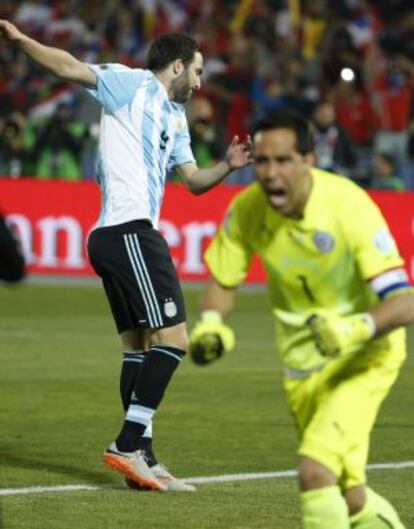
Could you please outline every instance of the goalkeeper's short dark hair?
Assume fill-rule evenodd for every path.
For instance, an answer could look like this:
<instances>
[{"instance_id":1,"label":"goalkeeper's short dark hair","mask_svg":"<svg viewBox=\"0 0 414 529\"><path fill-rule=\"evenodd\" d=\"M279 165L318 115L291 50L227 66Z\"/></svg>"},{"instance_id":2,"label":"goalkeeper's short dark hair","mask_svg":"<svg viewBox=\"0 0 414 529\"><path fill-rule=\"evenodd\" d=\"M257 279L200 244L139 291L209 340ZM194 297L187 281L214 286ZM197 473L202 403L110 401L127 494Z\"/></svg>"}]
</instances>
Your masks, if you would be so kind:
<instances>
[{"instance_id":1,"label":"goalkeeper's short dark hair","mask_svg":"<svg viewBox=\"0 0 414 529\"><path fill-rule=\"evenodd\" d=\"M275 111L257 120L253 126L252 133L252 137L259 132L260 132L283 128L291 130L295 133L297 144L297 151L303 155L313 152L314 148L314 139L311 124L299 113L293 110L282 110L278 111Z\"/></svg>"},{"instance_id":2,"label":"goalkeeper's short dark hair","mask_svg":"<svg viewBox=\"0 0 414 529\"><path fill-rule=\"evenodd\" d=\"M169 64L177 59L182 59L184 66L186 66L194 60L195 53L200 50L195 40L188 35L181 33L166 33L155 39L150 46L147 57L147 66L151 71L158 72L164 70Z\"/></svg>"}]
</instances>

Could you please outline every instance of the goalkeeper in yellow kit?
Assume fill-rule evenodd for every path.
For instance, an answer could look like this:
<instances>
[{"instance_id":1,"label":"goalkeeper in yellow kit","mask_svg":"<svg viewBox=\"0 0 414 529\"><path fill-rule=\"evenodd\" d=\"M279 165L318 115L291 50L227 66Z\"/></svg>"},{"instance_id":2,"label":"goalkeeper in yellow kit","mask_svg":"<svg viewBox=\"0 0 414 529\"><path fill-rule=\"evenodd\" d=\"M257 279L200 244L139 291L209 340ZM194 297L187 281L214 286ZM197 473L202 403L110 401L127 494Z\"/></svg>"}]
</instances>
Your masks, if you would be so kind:
<instances>
[{"instance_id":1,"label":"goalkeeper in yellow kit","mask_svg":"<svg viewBox=\"0 0 414 529\"><path fill-rule=\"evenodd\" d=\"M257 181L239 194L230 205L223 225L207 250L205 258L212 275L201 298L201 316L190 337L192 356L197 363L207 363L234 346L233 332L222 320L233 308L236 288L245 278L253 255L259 255L265 268L275 323L277 344L284 365L284 385L289 405L299 431L299 478L303 529L400 529L404 527L392 505L366 485L365 469L368 456L370 433L380 406L395 380L406 353L404 326L414 322L414 295L397 249L383 216L367 194L348 179L315 169L311 131L306 121L294 113L283 112L264 119L257 124L254 133L254 167Z\"/></svg>"}]
</instances>

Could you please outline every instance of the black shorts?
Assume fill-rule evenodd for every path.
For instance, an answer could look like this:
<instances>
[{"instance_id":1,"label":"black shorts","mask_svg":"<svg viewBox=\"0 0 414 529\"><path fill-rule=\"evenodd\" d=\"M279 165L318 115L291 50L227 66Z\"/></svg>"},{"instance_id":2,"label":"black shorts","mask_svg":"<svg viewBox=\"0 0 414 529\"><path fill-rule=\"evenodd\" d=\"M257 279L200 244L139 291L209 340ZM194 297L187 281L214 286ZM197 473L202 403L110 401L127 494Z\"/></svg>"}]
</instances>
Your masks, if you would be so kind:
<instances>
[{"instance_id":1,"label":"black shorts","mask_svg":"<svg viewBox=\"0 0 414 529\"><path fill-rule=\"evenodd\" d=\"M139 327L156 329L172 326L186 321L186 317L183 296L175 268L166 242L159 232L153 228L150 222L145 220L136 220L124 224L94 229L88 240L88 252L91 263L96 272L102 279L105 290L118 331L121 332Z\"/></svg>"}]
</instances>

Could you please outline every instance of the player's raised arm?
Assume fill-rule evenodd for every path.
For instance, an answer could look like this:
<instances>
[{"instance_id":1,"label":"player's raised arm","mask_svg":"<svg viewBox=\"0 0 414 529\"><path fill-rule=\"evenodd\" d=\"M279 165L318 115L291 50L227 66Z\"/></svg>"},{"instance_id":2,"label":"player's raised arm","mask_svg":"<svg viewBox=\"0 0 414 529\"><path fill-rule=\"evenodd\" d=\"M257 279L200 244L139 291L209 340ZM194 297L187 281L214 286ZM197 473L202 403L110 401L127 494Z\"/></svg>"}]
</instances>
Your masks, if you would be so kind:
<instances>
[{"instance_id":1,"label":"player's raised arm","mask_svg":"<svg viewBox=\"0 0 414 529\"><path fill-rule=\"evenodd\" d=\"M47 70L60 78L88 86L96 86L96 74L90 70L86 64L76 58L66 51L52 47L46 46L31 38L19 30L15 25L8 21L0 19L0 36L23 51L32 59Z\"/></svg>"},{"instance_id":2,"label":"player's raised arm","mask_svg":"<svg viewBox=\"0 0 414 529\"><path fill-rule=\"evenodd\" d=\"M188 163L177 167L177 171L186 186L193 194L198 195L207 191L223 180L228 174L234 170L239 169L252 162L251 140L249 135L244 141L240 141L239 136L234 136L229 146L224 160L219 162L211 168L199 169L195 163Z\"/></svg>"}]
</instances>

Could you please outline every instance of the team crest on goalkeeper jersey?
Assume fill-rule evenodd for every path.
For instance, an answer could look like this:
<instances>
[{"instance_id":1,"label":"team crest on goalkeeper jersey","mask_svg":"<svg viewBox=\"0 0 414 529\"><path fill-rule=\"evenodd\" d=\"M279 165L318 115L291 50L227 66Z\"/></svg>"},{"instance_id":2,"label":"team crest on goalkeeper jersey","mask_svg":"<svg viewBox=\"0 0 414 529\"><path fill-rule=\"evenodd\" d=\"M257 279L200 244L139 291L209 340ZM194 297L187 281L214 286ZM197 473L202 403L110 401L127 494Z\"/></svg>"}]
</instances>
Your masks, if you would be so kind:
<instances>
[{"instance_id":1,"label":"team crest on goalkeeper jersey","mask_svg":"<svg viewBox=\"0 0 414 529\"><path fill-rule=\"evenodd\" d=\"M314 243L321 253L327 253L331 251L333 249L334 245L334 239L330 233L318 231L314 233L313 239Z\"/></svg>"},{"instance_id":2,"label":"team crest on goalkeeper jersey","mask_svg":"<svg viewBox=\"0 0 414 529\"><path fill-rule=\"evenodd\" d=\"M172 299L166 299L164 305L164 312L167 317L172 318L176 316L177 312L177 307L175 303Z\"/></svg>"}]
</instances>

